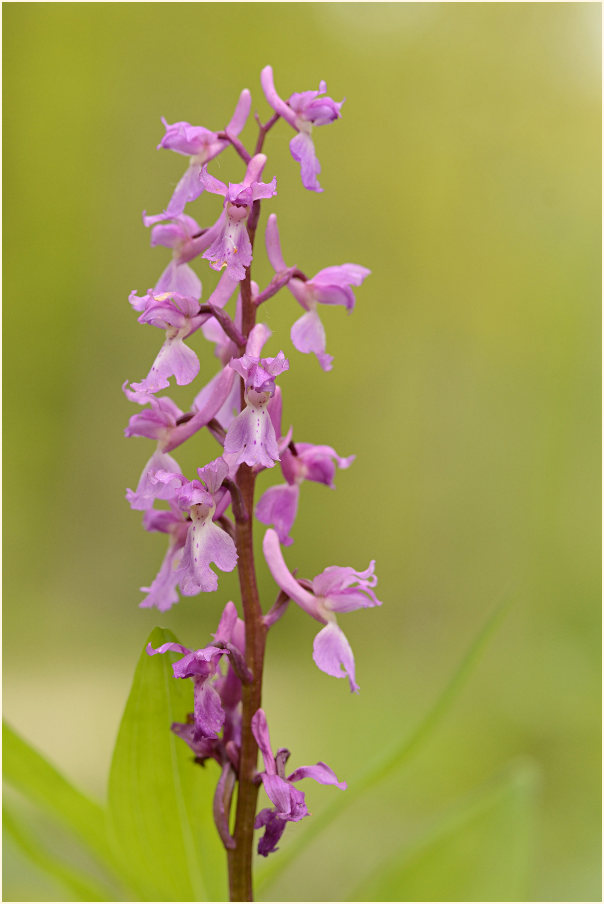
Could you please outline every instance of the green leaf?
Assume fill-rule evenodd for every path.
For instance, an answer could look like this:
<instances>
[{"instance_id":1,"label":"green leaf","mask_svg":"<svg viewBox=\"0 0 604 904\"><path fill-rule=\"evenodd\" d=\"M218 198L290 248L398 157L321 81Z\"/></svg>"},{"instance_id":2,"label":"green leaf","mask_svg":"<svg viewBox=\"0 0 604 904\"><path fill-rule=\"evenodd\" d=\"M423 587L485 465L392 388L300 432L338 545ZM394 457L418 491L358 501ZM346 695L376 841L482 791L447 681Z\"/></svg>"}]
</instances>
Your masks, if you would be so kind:
<instances>
[{"instance_id":1,"label":"green leaf","mask_svg":"<svg viewBox=\"0 0 604 904\"><path fill-rule=\"evenodd\" d=\"M109 808L111 833L125 868L143 900L152 901L226 900L226 856L213 823L212 810L213 792L219 776L212 764L204 769L195 763L187 745L170 731L171 722L184 721L193 704L191 682L174 679L172 671L173 654L149 656L145 648L140 658L120 727L112 762L109 783ZM155 647L176 639L169 630L155 628L148 640Z\"/></svg>"},{"instance_id":2,"label":"green leaf","mask_svg":"<svg viewBox=\"0 0 604 904\"><path fill-rule=\"evenodd\" d=\"M310 820L311 824L304 833L300 833L296 843L281 851L274 861L257 873L256 885L259 892L263 892L270 883L275 880L302 851L350 805L394 771L400 768L432 733L446 713L478 660L483 650L510 604L510 597L494 610L472 642L449 681L429 711L410 736L397 742L390 751L375 761L360 775L350 782L345 793L337 796L322 812Z\"/></svg>"},{"instance_id":3,"label":"green leaf","mask_svg":"<svg viewBox=\"0 0 604 904\"><path fill-rule=\"evenodd\" d=\"M5 804L2 810L4 831L24 854L45 874L57 880L72 893L72 901L97 901L120 900L118 896L113 894L104 884L99 883L84 870L78 870L68 861L47 850L43 839L16 816L12 809Z\"/></svg>"},{"instance_id":4,"label":"green leaf","mask_svg":"<svg viewBox=\"0 0 604 904\"><path fill-rule=\"evenodd\" d=\"M114 858L106 836L104 809L70 784L62 775L8 725L3 722L2 735L4 779L22 794L29 801L42 809L70 831L105 863L111 865Z\"/></svg>"},{"instance_id":5,"label":"green leaf","mask_svg":"<svg viewBox=\"0 0 604 904\"><path fill-rule=\"evenodd\" d=\"M532 855L535 791L538 785L538 773L531 762L513 764L503 776L466 798L450 811L421 838L381 866L352 894L351 901L524 901L529 899L529 878Z\"/></svg>"}]
</instances>

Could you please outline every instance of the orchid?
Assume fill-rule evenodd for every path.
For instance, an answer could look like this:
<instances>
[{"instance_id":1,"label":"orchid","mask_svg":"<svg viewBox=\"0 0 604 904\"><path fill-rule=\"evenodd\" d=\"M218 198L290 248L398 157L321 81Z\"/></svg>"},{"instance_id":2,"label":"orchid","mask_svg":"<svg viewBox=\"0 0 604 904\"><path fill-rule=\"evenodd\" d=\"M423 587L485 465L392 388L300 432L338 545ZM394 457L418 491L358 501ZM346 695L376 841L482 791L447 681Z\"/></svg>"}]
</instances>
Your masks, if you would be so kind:
<instances>
[{"instance_id":1,"label":"orchid","mask_svg":"<svg viewBox=\"0 0 604 904\"><path fill-rule=\"evenodd\" d=\"M260 129L252 154L239 138L251 108L250 93L243 91L231 122L222 133L181 122L168 125L160 146L190 156L189 166L163 213L142 219L151 229L151 246L170 249L172 256L153 288L141 296L132 291L129 300L141 323L162 330L165 337L144 380L123 385L125 397L140 408L129 420L124 434L155 443L135 490L126 491L130 508L142 512L145 531L165 534L168 547L154 579L144 588L140 607L167 613L181 598L204 596L208 608L224 574L238 569L242 617L233 601L227 603L212 641L196 650L171 639L146 649L150 656L167 652L181 654L173 666L174 678L193 681L192 712L179 713L170 727L194 755L194 763L216 762L220 769L213 804L214 822L228 857L231 900L252 900L251 847L254 828L264 830L257 847L263 857L275 851L288 822L296 822L310 814L298 782L304 778L345 789L331 768L321 761L286 774L287 749L272 752L266 716L262 706L262 679L267 631L285 614L290 599L322 625L312 647L315 664L329 675L348 678L351 690L357 692L353 652L337 621L338 614L381 605L375 594L375 561L364 571L332 565L310 581L296 579L284 561L281 545L290 546L303 483L308 480L333 489L336 469L348 469L356 456L341 457L330 445L293 441L293 426L282 433L282 392L278 381L291 367L283 349L266 354L272 330L258 318L259 308L286 286L304 311L290 331L295 349L316 355L323 370L332 369L318 308L320 304L341 305L350 313L355 303L353 288L363 282L370 270L350 263L324 268L311 278L284 263L275 214L269 215L264 241L274 276L264 288L251 277L262 201L276 197L276 178L261 182L268 158L262 151L268 133L282 117L297 132L289 147L301 167L303 185L319 193L319 166L311 136L312 128L339 119L341 104L326 96L324 86L282 100L275 90L271 67L264 67L260 82L274 114ZM263 553L279 593L271 609L263 610L256 578L253 544L253 518L269 527L263 539ZM172 453L205 430L221 450L209 463L196 462L196 477L187 478ZM203 228L183 208L202 193L222 197L222 210L211 227ZM208 171L208 163L230 147L246 166L242 181L221 181ZM268 488L255 500L256 483L279 461L284 482ZM204 302L198 266L207 263L212 271L224 271ZM257 790L261 783L272 805L256 812ZM183 391L177 403L164 393L172 379ZM230 811L237 786L237 811L234 823ZM265 769L257 771L257 750L261 752Z\"/></svg>"},{"instance_id":2,"label":"orchid","mask_svg":"<svg viewBox=\"0 0 604 904\"><path fill-rule=\"evenodd\" d=\"M250 162L243 182L225 184L208 173L207 167L203 166L200 176L200 184L211 193L221 195L225 198L223 212L216 225L217 237L210 247L203 253L203 257L209 259L211 268L219 270L227 266L227 271L232 278L241 281L245 276L245 268L250 266L252 259L252 248L247 229L247 220L255 201L272 197L276 194L276 178L267 184L258 181L266 162L266 156L258 153Z\"/></svg>"},{"instance_id":3,"label":"orchid","mask_svg":"<svg viewBox=\"0 0 604 904\"><path fill-rule=\"evenodd\" d=\"M288 749L282 748L273 756L266 716L263 710L259 709L253 716L251 724L253 733L263 758L265 770L259 774L265 790L274 807L261 810L256 817L254 828L265 827L265 832L258 845L258 853L264 856L274 852L288 822L297 822L309 814L305 802L305 795L295 787L295 783L305 778L312 778L320 784L333 785L343 790L347 787L346 783L338 781L336 774L322 761L313 766L300 767L287 777L285 775L285 765L290 755Z\"/></svg>"},{"instance_id":4,"label":"orchid","mask_svg":"<svg viewBox=\"0 0 604 904\"><path fill-rule=\"evenodd\" d=\"M196 199L203 192L203 186L198 179L202 166L212 160L229 146L228 138L220 138L218 134L203 127L192 126L187 122L182 121L170 124L162 117L166 132L157 149L168 149L190 157L189 166L177 186L165 211L159 215L143 217L146 226L164 220L180 216L184 210L187 203ZM242 130L249 114L251 103L251 95L247 89L242 91L232 118L225 132L236 137Z\"/></svg>"},{"instance_id":5,"label":"orchid","mask_svg":"<svg viewBox=\"0 0 604 904\"><path fill-rule=\"evenodd\" d=\"M182 659L172 665L175 678L192 678L194 682L194 720L196 739L216 739L225 721L225 716L220 695L211 682L218 674L218 668L221 658L228 655L241 655L231 643L237 622L237 610L233 603L229 601L224 610L214 637L214 643L193 652L179 643L168 642L155 649L149 644L147 652L152 655L169 651L184 654Z\"/></svg>"},{"instance_id":6,"label":"orchid","mask_svg":"<svg viewBox=\"0 0 604 904\"><path fill-rule=\"evenodd\" d=\"M338 102L327 96L325 82L321 81L318 90L292 94L285 103L275 90L272 67L267 65L261 72L261 83L267 100L271 107L291 125L299 133L290 141L290 151L294 159L301 164L301 176L304 187L315 192L323 191L316 176L321 172L321 166L316 155L311 135L313 126L325 125L341 117L340 109L344 101Z\"/></svg>"},{"instance_id":7,"label":"orchid","mask_svg":"<svg viewBox=\"0 0 604 904\"><path fill-rule=\"evenodd\" d=\"M288 282L288 287L293 296L304 309L306 313L293 324L291 331L291 340L297 350L303 353L314 353L323 369L327 371L332 370L333 357L326 353L326 340L325 331L317 310L317 304L344 305L348 314L354 309L355 299L351 286L359 286L371 271L359 265L348 263L323 269L310 279L303 279L293 275ZM286 271L287 267L282 255L276 215L272 213L269 217L266 232L266 244L269 260L277 273Z\"/></svg>"},{"instance_id":8,"label":"orchid","mask_svg":"<svg viewBox=\"0 0 604 904\"><path fill-rule=\"evenodd\" d=\"M158 440L157 448L144 468L136 490L127 490L126 497L132 508L145 511L152 508L156 499L168 499L171 494L169 483L158 486L151 476L160 470L178 475L180 469L174 458L167 453L166 446L182 412L169 397L157 398L149 395L151 408L135 414L130 418L129 423L124 432L126 436L140 436Z\"/></svg>"},{"instance_id":9,"label":"orchid","mask_svg":"<svg viewBox=\"0 0 604 904\"><path fill-rule=\"evenodd\" d=\"M169 386L169 377L174 376L178 385L186 385L192 382L199 372L199 362L197 354L183 341L196 330L207 316L199 314L199 303L195 298L181 295L175 292L168 292L155 296L152 289L140 299L133 291L129 301L136 310L143 311L137 321L165 330L166 338L155 360L147 377L139 383L132 383L132 388L140 392L154 393Z\"/></svg>"},{"instance_id":10,"label":"orchid","mask_svg":"<svg viewBox=\"0 0 604 904\"><path fill-rule=\"evenodd\" d=\"M257 354L246 352L242 357L233 359L230 363L231 368L244 379L244 395L246 407L230 424L226 435L224 449L226 453L234 456L233 465L245 464L267 468L271 468L279 458L279 451L274 428L268 409L268 404L276 390L275 378L289 369L289 363L281 350L275 358L262 358ZM256 346L263 342L269 331L261 332L261 326L257 324L248 344L250 351L261 351Z\"/></svg>"},{"instance_id":11,"label":"orchid","mask_svg":"<svg viewBox=\"0 0 604 904\"><path fill-rule=\"evenodd\" d=\"M183 550L178 576L181 592L188 596L217 589L218 582L217 575L209 566L213 563L222 571L229 572L235 568L237 560L237 551L232 537L215 523L229 503L228 492L221 486L228 473L228 466L222 457L204 467L197 469L199 478L189 482L182 475L160 470L151 477L151 481L171 487L171 500L188 513L191 519Z\"/></svg>"},{"instance_id":12,"label":"orchid","mask_svg":"<svg viewBox=\"0 0 604 904\"><path fill-rule=\"evenodd\" d=\"M358 692L359 688L355 680L355 668L354 657L347 639L337 623L336 613L345 613L361 608L367 608L381 605L373 590L378 581L374 573L375 562L371 561L366 571L358 572L350 567L330 566L312 580L308 589L297 581L286 566L281 552L278 534L270 528L265 535L263 543L264 555L272 575L279 587L310 616L326 626L316 636L313 647L313 658L319 669L336 678L348 677L351 691Z\"/></svg>"}]
</instances>

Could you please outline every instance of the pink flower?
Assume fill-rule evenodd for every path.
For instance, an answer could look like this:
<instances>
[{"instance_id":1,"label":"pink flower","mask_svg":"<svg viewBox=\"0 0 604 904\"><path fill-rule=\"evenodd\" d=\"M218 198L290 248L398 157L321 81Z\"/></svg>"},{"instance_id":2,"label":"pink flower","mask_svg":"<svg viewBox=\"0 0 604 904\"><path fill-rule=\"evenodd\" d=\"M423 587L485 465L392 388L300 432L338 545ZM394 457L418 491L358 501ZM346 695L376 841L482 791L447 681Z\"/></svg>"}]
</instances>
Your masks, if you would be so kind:
<instances>
[{"instance_id":1,"label":"pink flower","mask_svg":"<svg viewBox=\"0 0 604 904\"><path fill-rule=\"evenodd\" d=\"M246 175L242 183L229 183L228 186L208 173L206 167L201 167L200 184L209 192L221 195L225 198L223 212L216 225L217 237L211 246L204 252L203 257L209 259L212 269L219 270L226 266L229 274L238 282L245 278L245 270L252 262L252 249L247 230L247 221L254 201L265 198L270 198L276 194L276 178L267 184L258 181L266 162L265 154L257 154L248 165Z\"/></svg>"},{"instance_id":2,"label":"pink flower","mask_svg":"<svg viewBox=\"0 0 604 904\"><path fill-rule=\"evenodd\" d=\"M226 139L219 139L217 134L203 127L191 126L188 122L182 121L170 125L162 118L166 132L157 148L171 149L190 158L189 167L179 182L165 211L158 215L150 216L142 215L146 227L160 221L177 217L183 212L187 203L197 198L204 191L199 179L201 168L230 145ZM242 131L251 107L251 94L246 88L241 94L232 118L226 130L235 137Z\"/></svg>"},{"instance_id":3,"label":"pink flower","mask_svg":"<svg viewBox=\"0 0 604 904\"><path fill-rule=\"evenodd\" d=\"M244 379L244 395L246 407L229 425L224 446L225 454L232 456L233 467L243 463L253 466L271 468L279 458L279 450L274 428L267 405L276 391L275 377L289 369L289 363L281 350L275 358L260 358L261 346L270 332L262 324L258 324L251 332L248 341L246 354L230 361L230 367Z\"/></svg>"},{"instance_id":4,"label":"pink flower","mask_svg":"<svg viewBox=\"0 0 604 904\"><path fill-rule=\"evenodd\" d=\"M374 572L375 562L371 561L367 570L358 573L351 567L330 566L310 582L308 589L296 580L287 567L283 558L277 533L270 528L264 536L263 549L266 561L273 577L280 588L309 615L325 625L315 638L313 649L313 658L319 669L337 678L348 677L352 692L358 692L359 688L355 681L355 669L353 653L344 634L337 624L336 614L381 605L372 588L378 583Z\"/></svg>"},{"instance_id":5,"label":"pink flower","mask_svg":"<svg viewBox=\"0 0 604 904\"><path fill-rule=\"evenodd\" d=\"M301 176L304 187L317 193L322 191L317 178L321 167L316 155L311 135L313 126L323 126L341 117L340 109L344 101L336 102L330 97L325 96L326 88L325 82L321 80L318 90L292 94L285 103L275 89L272 67L267 65L261 72L261 84L267 100L271 107L291 125L299 133L290 141L290 150L293 158L301 164Z\"/></svg>"},{"instance_id":6,"label":"pink flower","mask_svg":"<svg viewBox=\"0 0 604 904\"><path fill-rule=\"evenodd\" d=\"M146 511L152 508L156 499L169 499L173 491L168 484L157 485L152 478L157 471L162 470L168 473L180 474L180 468L174 458L168 454L166 449L172 433L182 412L174 402L167 397L157 399L151 395L140 400L151 402L151 408L135 414L130 419L125 432L126 437L141 436L157 440L157 448L143 470L136 491L127 490L126 497L132 509Z\"/></svg>"},{"instance_id":7,"label":"pink flower","mask_svg":"<svg viewBox=\"0 0 604 904\"><path fill-rule=\"evenodd\" d=\"M168 642L155 649L149 644L146 651L150 655L160 654L170 651L184 654L182 659L173 664L174 677L182 679L192 678L194 683L194 741L198 741L217 738L225 722L225 714L220 693L214 686L214 679L220 675L219 664L222 657L233 655L232 642L238 620L236 607L232 602L228 602L223 612L215 637L215 643L193 652L179 643Z\"/></svg>"},{"instance_id":8,"label":"pink flower","mask_svg":"<svg viewBox=\"0 0 604 904\"><path fill-rule=\"evenodd\" d=\"M315 353L323 370L331 371L333 358L325 352L326 340L325 331L317 310L317 304L343 305L349 314L353 309L356 301L351 286L359 286L370 273L370 270L357 264L347 263L323 269L310 279L305 281L296 277L291 278L286 285L306 313L294 323L291 329L291 339L296 349L303 353ZM277 273L288 269L282 257L276 214L271 214L268 220L265 237L269 260Z\"/></svg>"},{"instance_id":9,"label":"pink flower","mask_svg":"<svg viewBox=\"0 0 604 904\"><path fill-rule=\"evenodd\" d=\"M295 787L295 783L305 778L312 778L319 783L326 785L334 785L342 790L347 788L346 782L339 782L333 770L323 762L319 762L315 765L300 767L287 777L285 775L285 766L290 754L285 748L280 748L274 756L272 752L266 716L263 710L259 708L252 718L251 724L253 733L263 758L265 770L259 774L265 790L274 807L261 810L256 817L254 828L265 827L265 832L258 845L258 853L264 856L274 852L288 822L297 822L309 814L305 801L305 794Z\"/></svg>"},{"instance_id":10,"label":"pink flower","mask_svg":"<svg viewBox=\"0 0 604 904\"><path fill-rule=\"evenodd\" d=\"M130 302L136 310L143 311L137 321L165 330L166 338L146 378L140 382L131 384L132 389L140 393L154 393L169 386L169 377L174 376L178 385L186 385L192 382L199 372L199 361L195 352L184 343L184 339L197 330L203 321L209 318L207 314L199 315L199 303L194 297L180 295L176 292L167 292L156 296L151 288L145 297L139 298L134 291L130 296Z\"/></svg>"},{"instance_id":11,"label":"pink flower","mask_svg":"<svg viewBox=\"0 0 604 904\"><path fill-rule=\"evenodd\" d=\"M177 582L183 595L190 596L203 592L216 591L218 584L217 574L209 565L214 564L222 571L229 572L235 568L238 556L234 542L230 535L215 522L224 512L230 501L230 495L221 485L228 474L228 467L223 458L218 458L205 467L197 469L199 478L189 481L182 475L159 470L151 479L160 485L165 484L171 488L170 501L189 514L188 528L177 570Z\"/></svg>"}]
</instances>

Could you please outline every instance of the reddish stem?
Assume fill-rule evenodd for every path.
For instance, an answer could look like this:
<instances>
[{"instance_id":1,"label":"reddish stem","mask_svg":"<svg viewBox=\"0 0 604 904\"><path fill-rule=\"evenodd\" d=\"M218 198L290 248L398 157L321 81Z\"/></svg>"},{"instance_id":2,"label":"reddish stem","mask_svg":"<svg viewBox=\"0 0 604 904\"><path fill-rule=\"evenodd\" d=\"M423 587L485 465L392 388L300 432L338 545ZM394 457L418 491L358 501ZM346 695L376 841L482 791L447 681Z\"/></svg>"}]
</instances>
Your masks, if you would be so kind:
<instances>
[{"instance_id":1,"label":"reddish stem","mask_svg":"<svg viewBox=\"0 0 604 904\"><path fill-rule=\"evenodd\" d=\"M231 136L226 129L225 131L217 133L218 138L229 141L236 151L246 164L251 160L251 156L247 150L239 140L235 136Z\"/></svg>"},{"instance_id":2,"label":"reddish stem","mask_svg":"<svg viewBox=\"0 0 604 904\"><path fill-rule=\"evenodd\" d=\"M266 632L257 587L253 552L252 519L236 520L236 543L239 557L238 570L245 624L246 648L246 664L253 677L250 684L242 685L242 735L239 765L237 806L234 834L235 848L228 853L230 901L253 901L252 872L252 852L258 788L256 779L258 747L251 730L251 721L254 714L261 706L262 677ZM255 475L250 467L244 464L238 470L237 480L246 509L253 512L253 503Z\"/></svg>"},{"instance_id":3,"label":"reddish stem","mask_svg":"<svg viewBox=\"0 0 604 904\"><path fill-rule=\"evenodd\" d=\"M227 852L230 896L230 901L253 901L252 867L254 828L258 790L257 775L258 748L251 729L251 719L261 705L263 666L267 628L264 622L257 586L253 548L253 519L255 474L247 464L241 464L236 479L242 505L233 506L236 525L236 543L238 555L238 572L245 625L246 665L252 676L251 683L242 685L242 730L238 777L238 788L233 849ZM256 309L252 299L250 268L247 268L245 277L241 284L242 316L242 333L246 340L255 324ZM253 247L260 210L260 203L256 201L248 220L248 233ZM242 385L242 407L244 402Z\"/></svg>"},{"instance_id":4,"label":"reddish stem","mask_svg":"<svg viewBox=\"0 0 604 904\"><path fill-rule=\"evenodd\" d=\"M272 117L263 125L260 120L257 113L255 117L259 127L259 133L256 146L254 152L255 155L262 151L266 135L271 128L276 124L280 117L279 113L274 113Z\"/></svg>"}]
</instances>

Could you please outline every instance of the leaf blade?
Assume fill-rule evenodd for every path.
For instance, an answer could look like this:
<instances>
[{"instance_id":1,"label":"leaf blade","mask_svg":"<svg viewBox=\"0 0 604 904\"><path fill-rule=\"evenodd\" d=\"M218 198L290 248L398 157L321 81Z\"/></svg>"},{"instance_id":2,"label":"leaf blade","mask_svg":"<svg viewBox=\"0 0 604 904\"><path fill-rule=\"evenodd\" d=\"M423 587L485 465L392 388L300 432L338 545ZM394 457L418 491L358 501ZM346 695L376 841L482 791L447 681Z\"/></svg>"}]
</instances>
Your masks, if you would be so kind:
<instances>
[{"instance_id":1,"label":"leaf blade","mask_svg":"<svg viewBox=\"0 0 604 904\"><path fill-rule=\"evenodd\" d=\"M107 865L112 866L113 856L105 833L105 813L103 807L77 789L51 764L13 729L3 721L2 732L3 760L3 778L32 803L39 807L73 833L83 842Z\"/></svg>"},{"instance_id":2,"label":"leaf blade","mask_svg":"<svg viewBox=\"0 0 604 904\"><path fill-rule=\"evenodd\" d=\"M173 654L149 657L145 646L136 669L132 686L120 727L112 762L109 783L109 817L110 829L125 868L143 900L161 900L172 901L221 899L221 884L211 868L224 854L212 821L212 779L218 777L194 764L189 749L169 730L172 721L182 721L193 705L190 682L174 679L171 667ZM155 628L148 641L155 647L175 639L170 630Z\"/></svg>"},{"instance_id":3,"label":"leaf blade","mask_svg":"<svg viewBox=\"0 0 604 904\"><path fill-rule=\"evenodd\" d=\"M73 901L98 901L119 900L118 896L113 896L112 892L85 873L76 869L69 863L47 851L40 838L34 833L16 815L8 805L4 804L2 810L3 829L25 856L44 873L59 882L74 894Z\"/></svg>"}]
</instances>

